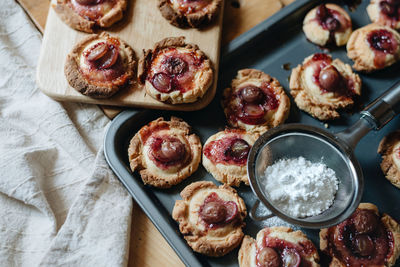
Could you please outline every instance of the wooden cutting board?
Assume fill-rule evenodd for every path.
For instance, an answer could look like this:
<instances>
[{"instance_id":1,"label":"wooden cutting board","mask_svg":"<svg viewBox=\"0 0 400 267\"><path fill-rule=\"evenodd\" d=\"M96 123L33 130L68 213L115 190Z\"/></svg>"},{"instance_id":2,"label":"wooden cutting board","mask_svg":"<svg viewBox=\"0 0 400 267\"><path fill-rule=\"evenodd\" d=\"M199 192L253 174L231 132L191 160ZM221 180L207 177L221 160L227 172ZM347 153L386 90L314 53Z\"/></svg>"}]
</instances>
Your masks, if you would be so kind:
<instances>
[{"instance_id":1,"label":"wooden cutting board","mask_svg":"<svg viewBox=\"0 0 400 267\"><path fill-rule=\"evenodd\" d=\"M141 57L143 49L152 48L155 42L167 37L185 36L187 42L197 44L209 57L213 63L215 72L213 85L202 98L194 103L177 105L166 104L158 101L146 94L142 87L137 83L128 86L109 99L96 99L82 95L69 85L64 75L64 64L66 57L76 42L88 35L72 29L61 20L52 8L50 8L44 33L42 47L37 70L37 83L42 92L57 100L81 102L115 106L125 106L172 110L182 110L187 111L198 110L209 104L215 95L218 70L223 9L221 10L218 17L210 26L203 30L191 29L182 29L172 26L162 16L157 6L157 0L134 0L129 2L124 19L106 31L126 41L134 50L137 58Z\"/></svg>"}]
</instances>

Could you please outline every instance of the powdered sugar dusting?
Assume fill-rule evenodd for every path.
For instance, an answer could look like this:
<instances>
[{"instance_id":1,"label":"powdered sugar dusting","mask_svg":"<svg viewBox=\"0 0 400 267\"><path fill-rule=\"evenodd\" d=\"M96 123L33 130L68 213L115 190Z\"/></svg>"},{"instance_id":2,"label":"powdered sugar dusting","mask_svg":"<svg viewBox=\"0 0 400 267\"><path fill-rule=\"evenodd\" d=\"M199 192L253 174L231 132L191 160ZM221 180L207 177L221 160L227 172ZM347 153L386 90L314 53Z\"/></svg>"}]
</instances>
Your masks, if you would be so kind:
<instances>
[{"instance_id":1,"label":"powdered sugar dusting","mask_svg":"<svg viewBox=\"0 0 400 267\"><path fill-rule=\"evenodd\" d=\"M317 163L313 163L307 160L303 157L298 158L282 159L276 162L265 170L265 176L262 177L265 190L274 206L286 214L295 217L305 217L317 215L328 209L333 203L338 187L339 182L334 171L321 162Z\"/></svg>"}]
</instances>

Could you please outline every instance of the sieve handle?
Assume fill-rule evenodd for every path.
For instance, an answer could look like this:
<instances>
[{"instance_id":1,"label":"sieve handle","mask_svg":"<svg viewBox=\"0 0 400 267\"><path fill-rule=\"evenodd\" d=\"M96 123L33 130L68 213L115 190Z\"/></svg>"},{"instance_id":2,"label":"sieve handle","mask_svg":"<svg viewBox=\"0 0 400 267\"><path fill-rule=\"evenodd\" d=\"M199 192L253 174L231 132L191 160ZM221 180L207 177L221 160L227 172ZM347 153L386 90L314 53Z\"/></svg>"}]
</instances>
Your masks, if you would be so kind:
<instances>
[{"instance_id":1,"label":"sieve handle","mask_svg":"<svg viewBox=\"0 0 400 267\"><path fill-rule=\"evenodd\" d=\"M373 129L375 130L379 130L383 127L397 115L400 113L400 81L399 81L371 103L360 113L361 117L355 124L341 132L337 133L336 136L347 143L353 150L358 143L360 139Z\"/></svg>"},{"instance_id":2,"label":"sieve handle","mask_svg":"<svg viewBox=\"0 0 400 267\"><path fill-rule=\"evenodd\" d=\"M249 214L250 218L255 221L262 221L270 218L275 216L275 215L271 213L267 215L261 216L259 216L255 213L257 213L257 210L260 204L260 200L257 199L250 211Z\"/></svg>"}]
</instances>

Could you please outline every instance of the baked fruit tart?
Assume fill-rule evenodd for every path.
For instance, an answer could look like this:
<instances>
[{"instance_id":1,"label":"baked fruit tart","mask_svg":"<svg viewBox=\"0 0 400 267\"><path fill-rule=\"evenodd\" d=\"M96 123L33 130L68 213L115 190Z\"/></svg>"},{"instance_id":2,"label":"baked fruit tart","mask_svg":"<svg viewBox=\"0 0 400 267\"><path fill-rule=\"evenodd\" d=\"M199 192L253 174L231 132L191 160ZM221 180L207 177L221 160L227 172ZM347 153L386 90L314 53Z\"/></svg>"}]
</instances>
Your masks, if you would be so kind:
<instances>
[{"instance_id":1,"label":"baked fruit tart","mask_svg":"<svg viewBox=\"0 0 400 267\"><path fill-rule=\"evenodd\" d=\"M169 21L173 25L182 28L192 27L193 28L200 28L209 24L217 15L220 9L222 0L159 0L158 6L163 17Z\"/></svg>"},{"instance_id":2,"label":"baked fruit tart","mask_svg":"<svg viewBox=\"0 0 400 267\"><path fill-rule=\"evenodd\" d=\"M229 125L247 130L252 130L261 132L281 124L287 119L290 109L290 101L283 89L278 80L259 70L253 69L244 69L239 71L235 79L232 80L231 87L225 89L223 93L222 105Z\"/></svg>"},{"instance_id":3,"label":"baked fruit tart","mask_svg":"<svg viewBox=\"0 0 400 267\"><path fill-rule=\"evenodd\" d=\"M218 187L213 183L208 181L201 181L190 184L180 193L182 200L176 200L172 213L173 219L178 222L180 231L184 236L189 246L195 251L208 256L217 257L223 256L239 246L244 235L241 228L246 224L243 221L247 214L246 207L242 198L240 198L234 189L226 185L222 185Z\"/></svg>"},{"instance_id":4,"label":"baked fruit tart","mask_svg":"<svg viewBox=\"0 0 400 267\"><path fill-rule=\"evenodd\" d=\"M354 213L348 219L337 225L320 231L320 249L333 258L329 267L344 267L349 266L353 267L374 266L390 267L394 265L400 253L400 227L396 221L386 214L380 215L376 206L369 203L361 203Z\"/></svg>"},{"instance_id":5,"label":"baked fruit tart","mask_svg":"<svg viewBox=\"0 0 400 267\"><path fill-rule=\"evenodd\" d=\"M67 57L64 68L65 75L68 83L76 90L85 95L96 98L107 98L113 95L128 83L133 78L135 66L134 52L130 46L119 38L110 36L104 32L100 34L93 34L88 36L81 41L77 43Z\"/></svg>"},{"instance_id":6,"label":"baked fruit tart","mask_svg":"<svg viewBox=\"0 0 400 267\"><path fill-rule=\"evenodd\" d=\"M242 181L247 185L250 185L247 176L247 160L250 149L259 136L259 134L250 132L240 129L226 129L215 134L209 137L203 147L203 154L202 163L206 170L212 174L215 179L223 183L225 183L231 186L239 186Z\"/></svg>"},{"instance_id":7,"label":"baked fruit tart","mask_svg":"<svg viewBox=\"0 0 400 267\"><path fill-rule=\"evenodd\" d=\"M62 20L68 25L74 29L90 33L97 27L103 27L101 28L109 27L116 22L122 19L123 13L126 9L127 5L127 0L54 0L53 8Z\"/></svg>"},{"instance_id":8,"label":"baked fruit tart","mask_svg":"<svg viewBox=\"0 0 400 267\"><path fill-rule=\"evenodd\" d=\"M140 129L131 140L128 151L130 166L132 171L138 171L144 183L161 188L168 188L179 183L197 170L201 159L201 145L199 137L191 132L191 128L187 123L180 119L172 116L170 121L165 121L162 117L151 122Z\"/></svg>"},{"instance_id":9,"label":"baked fruit tart","mask_svg":"<svg viewBox=\"0 0 400 267\"><path fill-rule=\"evenodd\" d=\"M382 139L379 145L378 149L378 153L382 155L381 168L387 179L394 185L400 189L400 131L396 131L391 133Z\"/></svg>"},{"instance_id":10,"label":"baked fruit tart","mask_svg":"<svg viewBox=\"0 0 400 267\"><path fill-rule=\"evenodd\" d=\"M305 234L300 231L293 231L291 228L279 226L275 227L265 228L259 231L255 240L249 236L246 235L243 240L238 257L240 267L256 266L259 267L279 267L283 266L294 267L304 266L315 267L319 266L319 256L316 248L313 243L309 240Z\"/></svg>"},{"instance_id":11,"label":"baked fruit tart","mask_svg":"<svg viewBox=\"0 0 400 267\"><path fill-rule=\"evenodd\" d=\"M204 95L211 86L213 81L213 71L210 60L195 44L185 44L185 37L174 37L172 38L167 38L155 44L155 47L151 50L144 51L144 56L139 62L138 75L139 80L144 86L147 93L157 100L174 104L195 102Z\"/></svg>"},{"instance_id":12,"label":"baked fruit tart","mask_svg":"<svg viewBox=\"0 0 400 267\"><path fill-rule=\"evenodd\" d=\"M320 120L329 120L341 117L337 110L350 107L354 104L354 97L361 95L361 80L359 76L352 71L350 65L344 63L338 59L333 60L331 56L326 54L318 53L304 59L303 63L292 70L290 81L290 92L299 108Z\"/></svg>"},{"instance_id":13,"label":"baked fruit tart","mask_svg":"<svg viewBox=\"0 0 400 267\"><path fill-rule=\"evenodd\" d=\"M346 44L352 32L352 24L351 19L345 10L337 5L333 4L321 4L308 12L303 22L303 30L308 40L315 44L322 46L331 45L342 46Z\"/></svg>"},{"instance_id":14,"label":"baked fruit tart","mask_svg":"<svg viewBox=\"0 0 400 267\"><path fill-rule=\"evenodd\" d=\"M398 61L400 57L400 36L398 32L388 27L375 24L370 24L361 28L360 28L353 32L347 44L347 56L354 61L353 68L359 71L371 72L380 69L382 69L391 65Z\"/></svg>"},{"instance_id":15,"label":"baked fruit tart","mask_svg":"<svg viewBox=\"0 0 400 267\"><path fill-rule=\"evenodd\" d=\"M387 26L399 30L400 28L400 0L371 0L370 4L368 5L367 10L369 16L372 22L376 23L380 25Z\"/></svg>"}]
</instances>

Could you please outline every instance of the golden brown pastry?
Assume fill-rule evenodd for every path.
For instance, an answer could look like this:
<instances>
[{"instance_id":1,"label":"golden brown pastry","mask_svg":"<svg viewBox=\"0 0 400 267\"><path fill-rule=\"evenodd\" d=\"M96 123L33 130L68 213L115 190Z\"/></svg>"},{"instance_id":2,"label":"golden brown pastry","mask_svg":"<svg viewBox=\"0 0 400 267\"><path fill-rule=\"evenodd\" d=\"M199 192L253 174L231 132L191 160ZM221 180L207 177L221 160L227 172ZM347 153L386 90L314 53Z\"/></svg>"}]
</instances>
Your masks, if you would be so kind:
<instances>
[{"instance_id":1,"label":"golden brown pastry","mask_svg":"<svg viewBox=\"0 0 400 267\"><path fill-rule=\"evenodd\" d=\"M221 4L222 0L198 0L194 1L182 0L159 0L158 6L163 17L169 21L173 25L182 28L192 27L195 28L199 28L207 25L215 18L218 13L220 9Z\"/></svg>"},{"instance_id":2,"label":"golden brown pastry","mask_svg":"<svg viewBox=\"0 0 400 267\"><path fill-rule=\"evenodd\" d=\"M116 37L112 37L104 32L100 34L93 34L88 36L74 46L73 50L68 54L64 68L65 75L68 82L74 89L85 95L96 98L107 98L113 95L128 83L133 77L136 62L134 58L134 53L131 47L123 41Z\"/></svg>"},{"instance_id":3,"label":"golden brown pastry","mask_svg":"<svg viewBox=\"0 0 400 267\"><path fill-rule=\"evenodd\" d=\"M231 87L224 90L222 104L228 123L231 127L238 127L249 131L250 130L262 132L270 128L275 127L283 123L288 117L290 109L290 101L280 84L276 79L261 71L253 69L244 69L239 71L235 79L232 80Z\"/></svg>"},{"instance_id":4,"label":"golden brown pastry","mask_svg":"<svg viewBox=\"0 0 400 267\"><path fill-rule=\"evenodd\" d=\"M211 62L203 52L195 44L186 44L183 37L172 38L167 38L155 44L155 47L151 50L144 51L144 56L139 62L138 76L140 81L144 86L148 94L157 100L174 104L195 102L205 94L212 84L213 80L213 72Z\"/></svg>"},{"instance_id":5,"label":"golden brown pastry","mask_svg":"<svg viewBox=\"0 0 400 267\"><path fill-rule=\"evenodd\" d=\"M198 136L191 132L191 128L187 123L180 119L172 116L170 121L165 121L162 117L151 122L140 129L131 140L128 151L130 166L132 171L138 171L144 183L161 188L168 188L179 183L196 171L201 159L201 144Z\"/></svg>"},{"instance_id":6,"label":"golden brown pastry","mask_svg":"<svg viewBox=\"0 0 400 267\"><path fill-rule=\"evenodd\" d=\"M368 5L367 10L369 16L372 22L399 30L400 28L400 0L371 0L370 4Z\"/></svg>"},{"instance_id":7,"label":"golden brown pastry","mask_svg":"<svg viewBox=\"0 0 400 267\"><path fill-rule=\"evenodd\" d=\"M290 86L291 94L294 98L295 102L300 109L321 120L326 120L335 119L340 116L338 110L352 106L354 103L354 97L361 94L361 78L356 74L354 74L350 66L337 59L332 59L328 54L315 54L308 57L304 60L302 65L298 65L292 72L290 79Z\"/></svg>"},{"instance_id":8,"label":"golden brown pastry","mask_svg":"<svg viewBox=\"0 0 400 267\"><path fill-rule=\"evenodd\" d=\"M250 132L240 129L226 129L215 134L209 137L203 147L203 156L202 163L206 170L212 174L215 179L223 183L225 183L231 186L239 186L242 181L248 186L249 182L247 176L247 162L248 154L252 146L259 136L259 134Z\"/></svg>"},{"instance_id":9,"label":"golden brown pastry","mask_svg":"<svg viewBox=\"0 0 400 267\"><path fill-rule=\"evenodd\" d=\"M368 203L361 203L354 213L347 219L343 222L335 226L320 231L320 249L333 258L329 267L344 267L349 266L356 267L369 266L380 267L378 266L387 267L394 266L397 259L400 253L400 228L397 222L387 214L379 215L378 209L375 205Z\"/></svg>"},{"instance_id":10,"label":"golden brown pastry","mask_svg":"<svg viewBox=\"0 0 400 267\"><path fill-rule=\"evenodd\" d=\"M318 267L319 257L317 250L313 243L309 240L305 234L300 231L294 231L290 228L280 226L282 227L276 227L264 228L258 232L256 240L246 235L243 240L238 257L240 267L276 267L285 266L296 267L303 266Z\"/></svg>"},{"instance_id":11,"label":"golden brown pastry","mask_svg":"<svg viewBox=\"0 0 400 267\"><path fill-rule=\"evenodd\" d=\"M382 69L391 65L398 61L400 57L400 35L394 30L388 27L382 26L375 24L371 24L360 28L353 32L347 44L347 56L354 61L353 68L359 71L371 72L380 69Z\"/></svg>"},{"instance_id":12,"label":"golden brown pastry","mask_svg":"<svg viewBox=\"0 0 400 267\"><path fill-rule=\"evenodd\" d=\"M378 149L378 153L382 155L382 161L380 166L387 179L396 187L400 188L400 131L396 131L391 133L382 139L379 145Z\"/></svg>"},{"instance_id":13,"label":"golden brown pastry","mask_svg":"<svg viewBox=\"0 0 400 267\"><path fill-rule=\"evenodd\" d=\"M308 12L303 22L303 30L308 40L320 46L325 46L329 44L333 44L337 46L342 46L346 44L352 32L352 24L351 19L344 9L334 4L321 4Z\"/></svg>"},{"instance_id":14,"label":"golden brown pastry","mask_svg":"<svg viewBox=\"0 0 400 267\"><path fill-rule=\"evenodd\" d=\"M127 6L127 0L53 0L54 2L53 7L56 12L65 23L71 27L77 30L92 33L96 27L109 27L116 22L122 19L125 10Z\"/></svg>"},{"instance_id":15,"label":"golden brown pastry","mask_svg":"<svg viewBox=\"0 0 400 267\"><path fill-rule=\"evenodd\" d=\"M218 187L213 182L201 181L188 185L181 193L182 200L177 200L173 209L172 216L179 224L179 228L190 247L195 251L199 253L214 257L219 257L225 255L239 245L243 237L242 227L246 224L243 221L247 214L244 202L238 195L234 189L226 185L222 185Z\"/></svg>"}]
</instances>

